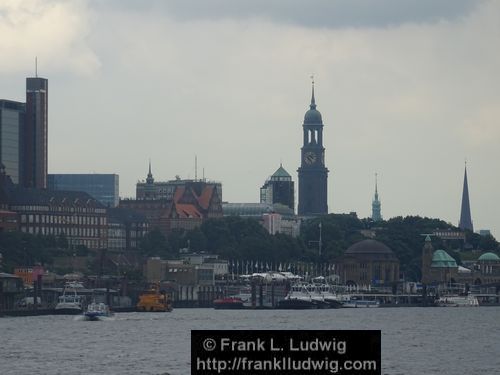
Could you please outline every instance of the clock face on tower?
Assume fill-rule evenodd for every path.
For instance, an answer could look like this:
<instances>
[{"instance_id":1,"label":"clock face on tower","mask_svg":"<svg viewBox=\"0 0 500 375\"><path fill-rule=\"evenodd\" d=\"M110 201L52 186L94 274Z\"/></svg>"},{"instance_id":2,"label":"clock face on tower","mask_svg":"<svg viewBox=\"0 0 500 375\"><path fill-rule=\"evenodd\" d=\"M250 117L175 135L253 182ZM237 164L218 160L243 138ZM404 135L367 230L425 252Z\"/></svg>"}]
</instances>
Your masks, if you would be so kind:
<instances>
[{"instance_id":1,"label":"clock face on tower","mask_svg":"<svg viewBox=\"0 0 500 375\"><path fill-rule=\"evenodd\" d=\"M315 153L313 152L306 152L304 156L304 162L309 165L314 164L316 161L317 157Z\"/></svg>"}]
</instances>

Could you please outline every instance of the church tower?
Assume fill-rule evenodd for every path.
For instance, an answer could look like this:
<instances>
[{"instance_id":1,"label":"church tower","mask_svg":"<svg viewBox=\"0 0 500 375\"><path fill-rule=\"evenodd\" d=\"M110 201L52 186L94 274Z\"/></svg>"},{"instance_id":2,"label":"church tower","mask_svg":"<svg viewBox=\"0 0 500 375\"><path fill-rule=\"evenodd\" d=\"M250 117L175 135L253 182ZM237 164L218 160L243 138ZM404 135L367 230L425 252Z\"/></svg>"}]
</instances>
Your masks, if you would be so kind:
<instances>
[{"instance_id":1,"label":"church tower","mask_svg":"<svg viewBox=\"0 0 500 375\"><path fill-rule=\"evenodd\" d=\"M432 280L430 272L431 272L431 267L434 250L431 240L430 236L426 234L425 242L422 251L422 263L421 276L422 274L421 282L428 285Z\"/></svg>"},{"instance_id":2,"label":"church tower","mask_svg":"<svg viewBox=\"0 0 500 375\"><path fill-rule=\"evenodd\" d=\"M459 228L463 230L468 230L473 231L473 225L471 216L468 187L467 174L466 164L465 166L464 181L463 185L463 189L461 209L460 219L459 224Z\"/></svg>"},{"instance_id":3,"label":"church tower","mask_svg":"<svg viewBox=\"0 0 500 375\"><path fill-rule=\"evenodd\" d=\"M375 193L374 198L372 202L372 220L375 222L382 221L381 210L381 203L378 196L377 179L377 174L375 174Z\"/></svg>"},{"instance_id":4,"label":"church tower","mask_svg":"<svg viewBox=\"0 0 500 375\"><path fill-rule=\"evenodd\" d=\"M312 216L326 214L328 213L327 196L327 186L328 170L325 166L325 149L323 146L323 125L321 113L316 108L314 89L314 80L312 83L312 94L310 108L305 114L303 126L303 145L301 149L301 165L298 169L299 191L298 214L304 216Z\"/></svg>"}]
</instances>

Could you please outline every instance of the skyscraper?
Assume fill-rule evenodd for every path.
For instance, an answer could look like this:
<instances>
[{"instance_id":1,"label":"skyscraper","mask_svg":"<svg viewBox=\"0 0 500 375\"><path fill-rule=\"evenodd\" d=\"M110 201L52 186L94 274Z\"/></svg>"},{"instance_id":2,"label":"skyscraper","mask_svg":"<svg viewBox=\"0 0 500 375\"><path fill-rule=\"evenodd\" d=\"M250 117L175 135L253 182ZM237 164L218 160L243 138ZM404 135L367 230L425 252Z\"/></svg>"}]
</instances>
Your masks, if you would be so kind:
<instances>
[{"instance_id":1,"label":"skyscraper","mask_svg":"<svg viewBox=\"0 0 500 375\"><path fill-rule=\"evenodd\" d=\"M22 136L24 127L25 107L24 103L7 100L0 100L0 164L4 165L6 175L10 176L13 183L18 185L22 176L22 156Z\"/></svg>"},{"instance_id":2,"label":"skyscraper","mask_svg":"<svg viewBox=\"0 0 500 375\"><path fill-rule=\"evenodd\" d=\"M43 188L47 188L48 158L48 79L36 77L26 78L26 105L25 128L23 139L24 141L24 172L23 185L26 187Z\"/></svg>"},{"instance_id":3,"label":"skyscraper","mask_svg":"<svg viewBox=\"0 0 500 375\"><path fill-rule=\"evenodd\" d=\"M372 202L372 220L376 222L377 222L382 220L381 211L381 203L378 196L377 178L377 174L375 174L375 193L374 198Z\"/></svg>"},{"instance_id":4,"label":"skyscraper","mask_svg":"<svg viewBox=\"0 0 500 375\"><path fill-rule=\"evenodd\" d=\"M312 94L310 108L305 114L303 126L303 145L301 149L301 165L298 170L299 186L299 192L298 215L311 216L326 214L328 213L327 196L327 186L328 170L325 166L325 149L323 146L323 125L321 113L316 108L314 89L314 80L312 83Z\"/></svg>"},{"instance_id":5,"label":"skyscraper","mask_svg":"<svg viewBox=\"0 0 500 375\"><path fill-rule=\"evenodd\" d=\"M463 189L460 219L459 224L459 228L463 230L468 230L473 231L473 223L472 223L470 207L468 187L467 173L466 164L465 166Z\"/></svg>"}]
</instances>

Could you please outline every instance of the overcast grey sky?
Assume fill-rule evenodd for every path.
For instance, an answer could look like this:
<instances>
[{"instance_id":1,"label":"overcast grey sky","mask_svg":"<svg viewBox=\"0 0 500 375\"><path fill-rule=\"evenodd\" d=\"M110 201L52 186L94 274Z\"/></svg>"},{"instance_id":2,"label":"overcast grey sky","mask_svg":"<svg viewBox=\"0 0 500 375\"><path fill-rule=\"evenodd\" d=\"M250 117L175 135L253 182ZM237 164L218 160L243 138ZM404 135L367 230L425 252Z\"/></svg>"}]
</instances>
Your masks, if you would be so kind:
<instances>
[{"instance_id":1,"label":"overcast grey sky","mask_svg":"<svg viewBox=\"0 0 500 375\"><path fill-rule=\"evenodd\" d=\"M199 175L222 182L224 200L232 202L258 202L260 185L279 167L280 161L297 182L304 112L309 108L311 72L316 76L316 100L325 124L326 163L329 170L329 209L336 213L356 211L360 217L370 216L375 172L379 173L379 190L384 218L410 214L441 218L456 225L459 218L464 162L467 158L472 217L476 229L489 228L498 239L500 235L500 178L498 166L500 155L500 1L351 0L209 1L0 0L0 98L24 101L24 78L34 74L34 55L38 56L39 75L49 79L49 173L119 173L121 196L134 196L136 181L145 177L150 157L155 179L194 178L194 157L198 156Z\"/></svg>"}]
</instances>

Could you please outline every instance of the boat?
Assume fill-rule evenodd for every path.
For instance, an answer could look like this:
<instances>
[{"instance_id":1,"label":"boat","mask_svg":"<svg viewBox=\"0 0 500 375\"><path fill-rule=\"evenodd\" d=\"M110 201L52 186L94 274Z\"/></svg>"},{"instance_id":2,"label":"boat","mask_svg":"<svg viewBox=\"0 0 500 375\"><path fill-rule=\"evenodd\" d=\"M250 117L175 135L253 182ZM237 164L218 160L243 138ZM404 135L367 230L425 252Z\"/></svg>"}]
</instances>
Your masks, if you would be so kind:
<instances>
[{"instance_id":1,"label":"boat","mask_svg":"<svg viewBox=\"0 0 500 375\"><path fill-rule=\"evenodd\" d=\"M59 296L57 305L55 307L55 314L65 314L74 315L81 314L83 310L82 307L82 297L77 294L77 289L84 287L81 283L67 283L63 290L63 295Z\"/></svg>"},{"instance_id":2,"label":"boat","mask_svg":"<svg viewBox=\"0 0 500 375\"><path fill-rule=\"evenodd\" d=\"M380 302L376 300L359 299L355 298L352 298L342 303L342 307L345 308L377 308L380 306Z\"/></svg>"},{"instance_id":3,"label":"boat","mask_svg":"<svg viewBox=\"0 0 500 375\"><path fill-rule=\"evenodd\" d=\"M332 305L326 301L324 296L319 292L315 285L306 283L299 283L292 285L289 292L284 299L278 302L278 309L320 309L333 307Z\"/></svg>"},{"instance_id":4,"label":"boat","mask_svg":"<svg viewBox=\"0 0 500 375\"><path fill-rule=\"evenodd\" d=\"M215 309L243 309L244 307L244 302L241 298L233 296L234 297L227 297L213 300L213 305Z\"/></svg>"},{"instance_id":5,"label":"boat","mask_svg":"<svg viewBox=\"0 0 500 375\"><path fill-rule=\"evenodd\" d=\"M169 294L164 291L160 291L159 285L155 284L147 290L141 293L139 297L139 301L136 306L136 309L141 312L170 312L173 310L172 306L172 302Z\"/></svg>"},{"instance_id":6,"label":"boat","mask_svg":"<svg viewBox=\"0 0 500 375\"><path fill-rule=\"evenodd\" d=\"M93 302L92 303L88 305L86 310L83 315L85 320L94 321L101 320L105 318L111 317L113 314L107 305L103 303L99 303Z\"/></svg>"},{"instance_id":7,"label":"boat","mask_svg":"<svg viewBox=\"0 0 500 375\"><path fill-rule=\"evenodd\" d=\"M436 305L440 307L475 307L479 306L479 302L476 296L470 294L466 295L456 295L442 296L436 301Z\"/></svg>"}]
</instances>

